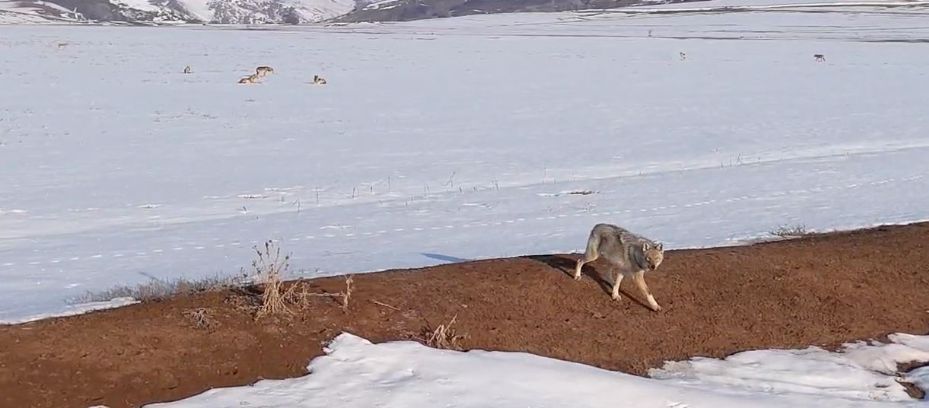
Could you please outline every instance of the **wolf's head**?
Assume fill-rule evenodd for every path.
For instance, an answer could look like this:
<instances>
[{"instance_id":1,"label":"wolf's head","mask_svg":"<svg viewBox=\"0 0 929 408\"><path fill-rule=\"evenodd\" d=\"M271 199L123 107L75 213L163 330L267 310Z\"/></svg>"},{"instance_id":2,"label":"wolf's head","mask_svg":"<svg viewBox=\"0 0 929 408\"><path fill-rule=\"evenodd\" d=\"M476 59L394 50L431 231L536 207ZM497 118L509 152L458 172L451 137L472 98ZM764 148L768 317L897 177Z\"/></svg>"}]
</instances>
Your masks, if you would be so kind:
<instances>
[{"instance_id":1,"label":"wolf's head","mask_svg":"<svg viewBox=\"0 0 929 408\"><path fill-rule=\"evenodd\" d=\"M643 257L645 261L645 266L650 270L656 270L663 260L663 243L654 244L647 242L643 244L642 249Z\"/></svg>"}]
</instances>

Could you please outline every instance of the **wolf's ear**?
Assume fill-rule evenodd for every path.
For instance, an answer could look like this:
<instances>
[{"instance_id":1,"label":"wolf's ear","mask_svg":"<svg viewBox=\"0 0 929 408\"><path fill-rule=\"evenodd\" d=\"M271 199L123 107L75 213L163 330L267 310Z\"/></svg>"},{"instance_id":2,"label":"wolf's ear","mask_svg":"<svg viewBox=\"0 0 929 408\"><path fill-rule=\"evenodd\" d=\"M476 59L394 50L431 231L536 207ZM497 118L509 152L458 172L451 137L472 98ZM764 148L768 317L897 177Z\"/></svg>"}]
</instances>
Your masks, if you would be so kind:
<instances>
[{"instance_id":1,"label":"wolf's ear","mask_svg":"<svg viewBox=\"0 0 929 408\"><path fill-rule=\"evenodd\" d=\"M656 247L657 250L659 251L663 251L663 243L658 243Z\"/></svg>"},{"instance_id":2,"label":"wolf's ear","mask_svg":"<svg viewBox=\"0 0 929 408\"><path fill-rule=\"evenodd\" d=\"M643 252L647 252L649 249L649 243L646 242L642 244L642 250Z\"/></svg>"}]
</instances>

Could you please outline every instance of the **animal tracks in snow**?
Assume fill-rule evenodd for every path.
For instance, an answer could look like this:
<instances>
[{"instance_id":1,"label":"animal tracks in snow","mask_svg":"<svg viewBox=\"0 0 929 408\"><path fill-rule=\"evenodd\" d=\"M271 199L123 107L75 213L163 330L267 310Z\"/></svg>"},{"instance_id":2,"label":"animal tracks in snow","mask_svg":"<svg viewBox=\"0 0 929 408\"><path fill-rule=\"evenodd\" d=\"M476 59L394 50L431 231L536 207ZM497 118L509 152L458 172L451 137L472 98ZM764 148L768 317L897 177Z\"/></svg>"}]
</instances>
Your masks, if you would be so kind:
<instances>
[{"instance_id":1,"label":"animal tracks in snow","mask_svg":"<svg viewBox=\"0 0 929 408\"><path fill-rule=\"evenodd\" d=\"M338 224L323 225L317 228L323 233L316 235L312 234L286 237L283 241L293 242L342 239L363 239L378 238L398 234L428 233L461 229L489 228L520 224L532 221L541 222L560 220L570 217L575 218L587 217L598 219L606 217L635 213L639 214L684 209L695 209L718 204L727 204L755 200L769 200L792 195L817 194L841 190L848 190L915 181L924 178L923 174L899 178L891 178L859 183L849 183L840 185L816 186L810 188L776 191L753 195L746 195L659 206L648 206L640 208L628 208L610 211L602 211L578 210L572 213L562 213L529 218L519 217L510 219L490 221L475 221L456 224L449 224L409 226L367 231L360 231L350 225ZM34 266L53 266L61 268L72 262L91 262L112 259L163 256L182 251L203 251L208 249L240 251L244 243L239 240L224 242L219 238L215 238L209 243L186 241L186 245L174 245L167 248L146 248L129 250L123 249L109 253L79 254L73 256L48 259L34 259L24 262L8 262L0 263L0 267L13 268L23 265ZM481 206L474 203L462 204L469 207ZM251 241L248 246L259 245L258 241Z\"/></svg>"}]
</instances>

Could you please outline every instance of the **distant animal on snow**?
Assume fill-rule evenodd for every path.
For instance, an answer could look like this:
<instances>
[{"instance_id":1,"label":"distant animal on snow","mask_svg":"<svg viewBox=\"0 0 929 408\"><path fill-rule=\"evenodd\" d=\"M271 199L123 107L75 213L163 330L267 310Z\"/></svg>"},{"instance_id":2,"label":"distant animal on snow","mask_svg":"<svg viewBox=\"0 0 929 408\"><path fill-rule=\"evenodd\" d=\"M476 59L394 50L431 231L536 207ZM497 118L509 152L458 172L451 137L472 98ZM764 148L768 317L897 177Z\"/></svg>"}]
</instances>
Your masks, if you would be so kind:
<instances>
[{"instance_id":1,"label":"distant animal on snow","mask_svg":"<svg viewBox=\"0 0 929 408\"><path fill-rule=\"evenodd\" d=\"M815 61L820 62L825 62L825 56L822 54L814 54L814 57Z\"/></svg>"},{"instance_id":2,"label":"distant animal on snow","mask_svg":"<svg viewBox=\"0 0 929 408\"><path fill-rule=\"evenodd\" d=\"M237 82L240 84L254 84L259 82L259 78L258 74L252 74L248 76L242 78Z\"/></svg>"},{"instance_id":3,"label":"distant animal on snow","mask_svg":"<svg viewBox=\"0 0 929 408\"><path fill-rule=\"evenodd\" d=\"M191 67L188 65L184 67L183 73L185 74L189 74L193 71L191 71Z\"/></svg>"},{"instance_id":4,"label":"distant animal on snow","mask_svg":"<svg viewBox=\"0 0 929 408\"><path fill-rule=\"evenodd\" d=\"M274 72L273 68L268 66L260 66L256 68L256 73L259 77L263 77Z\"/></svg>"},{"instance_id":5,"label":"distant animal on snow","mask_svg":"<svg viewBox=\"0 0 929 408\"><path fill-rule=\"evenodd\" d=\"M314 75L313 82L313 84L322 85L323 85L327 84L327 80L322 77L318 75Z\"/></svg>"},{"instance_id":6,"label":"distant animal on snow","mask_svg":"<svg viewBox=\"0 0 929 408\"><path fill-rule=\"evenodd\" d=\"M630 276L636 285L645 297L650 307L654 312L663 310L650 292L644 278L645 272L656 270L663 261L663 245L612 224L598 224L593 227L589 236L585 252L582 258L578 259L574 275L575 280L581 280L581 272L584 264L603 258L610 266L611 271L615 276L612 288L612 300L620 300L619 287L624 277Z\"/></svg>"},{"instance_id":7,"label":"distant animal on snow","mask_svg":"<svg viewBox=\"0 0 929 408\"><path fill-rule=\"evenodd\" d=\"M686 53L682 52L679 52L679 56L681 61L687 60L686 59Z\"/></svg>"}]
</instances>

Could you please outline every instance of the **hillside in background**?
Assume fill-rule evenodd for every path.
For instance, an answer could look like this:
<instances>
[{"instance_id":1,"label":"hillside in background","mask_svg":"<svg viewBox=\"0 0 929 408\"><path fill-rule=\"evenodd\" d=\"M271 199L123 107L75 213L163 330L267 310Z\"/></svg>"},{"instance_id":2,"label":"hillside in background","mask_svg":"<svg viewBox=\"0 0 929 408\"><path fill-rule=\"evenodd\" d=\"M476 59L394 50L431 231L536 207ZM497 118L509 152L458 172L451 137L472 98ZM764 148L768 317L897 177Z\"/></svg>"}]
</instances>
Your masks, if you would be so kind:
<instances>
[{"instance_id":1,"label":"hillside in background","mask_svg":"<svg viewBox=\"0 0 929 408\"><path fill-rule=\"evenodd\" d=\"M585 9L603 9L648 4L683 2L680 0L433 0L167 0L0 0L0 24L20 24L66 22L119 22L137 24L182 23L241 24L308 24L328 21L349 22L364 22L396 21L495 13L561 11Z\"/></svg>"}]
</instances>

